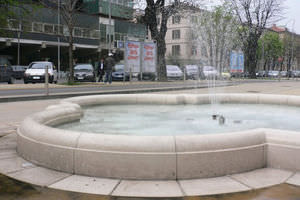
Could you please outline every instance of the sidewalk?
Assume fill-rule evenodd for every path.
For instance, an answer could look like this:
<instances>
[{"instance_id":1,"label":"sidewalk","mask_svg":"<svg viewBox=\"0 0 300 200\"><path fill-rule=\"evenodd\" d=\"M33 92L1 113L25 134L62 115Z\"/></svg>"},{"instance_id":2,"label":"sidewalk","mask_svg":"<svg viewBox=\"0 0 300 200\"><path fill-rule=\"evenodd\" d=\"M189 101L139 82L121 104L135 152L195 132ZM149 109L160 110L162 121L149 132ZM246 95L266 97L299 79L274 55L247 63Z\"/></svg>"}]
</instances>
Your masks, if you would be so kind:
<instances>
[{"instance_id":1,"label":"sidewalk","mask_svg":"<svg viewBox=\"0 0 300 200\"><path fill-rule=\"evenodd\" d=\"M39 100L19 102L0 103L0 139L2 134L5 135L15 132L16 127L19 125L26 116L44 109L50 105L56 104L61 100L60 98L52 100ZM162 92L155 92L158 93L166 93L170 94L174 93L178 93L182 94L189 93L201 94L210 92L225 93L256 93L279 94L300 95L300 82L274 82L270 83L247 83L240 85L211 89L205 88L189 90ZM221 200L246 199L270 199L291 200L300 195L299 191L299 187L285 184L262 190L256 190L253 192L248 192L224 195L217 197ZM64 199L68 200L73 199L68 195L74 195L69 192L58 190L54 190L43 188L41 188L39 194L35 194L38 199L44 199L51 200L53 196L55 199ZM31 195L26 193L34 193L35 189L25 189L30 187L25 187L19 191L23 191L17 196L21 199L31 200ZM91 198L102 200L109 198L105 196L86 196L83 194L77 193L77 195L81 195L87 199ZM182 200L195 199L199 200L202 199L214 199L214 197L188 197L184 198L177 198ZM12 182L10 186L14 192L19 184ZM8 198L15 196L15 194L8 194L4 192L3 195ZM7 184L8 179L2 176L2 178ZM0 200L1 198L1 187L0 189ZM0 183L1 185L1 174L0 176ZM119 200L123 198L115 198Z\"/></svg>"}]
</instances>

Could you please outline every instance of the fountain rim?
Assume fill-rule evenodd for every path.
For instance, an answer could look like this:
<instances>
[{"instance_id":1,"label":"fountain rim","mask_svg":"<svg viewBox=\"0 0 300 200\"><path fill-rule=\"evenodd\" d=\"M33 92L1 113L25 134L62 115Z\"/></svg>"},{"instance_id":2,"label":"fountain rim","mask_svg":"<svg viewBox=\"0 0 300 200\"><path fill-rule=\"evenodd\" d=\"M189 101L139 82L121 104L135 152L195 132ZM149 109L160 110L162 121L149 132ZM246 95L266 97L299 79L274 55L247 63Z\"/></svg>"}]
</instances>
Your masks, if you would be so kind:
<instances>
[{"instance_id":1,"label":"fountain rim","mask_svg":"<svg viewBox=\"0 0 300 200\"><path fill-rule=\"evenodd\" d=\"M209 103L211 95L207 94L177 95L129 94L131 95L101 95L69 98L61 101L58 105L50 106L44 111L32 115L26 118L18 130L18 154L36 164L57 170L76 174L110 178L117 178L145 180L165 180L207 178L248 171L268 166L268 162L266 154L266 147L270 138L276 137L280 143L298 148L300 144L294 141L300 140L299 134L292 134L290 139L286 139L285 133L299 133L294 131L283 131L267 129L258 129L222 134L175 136L142 136L108 135L69 131L48 127L72 120L78 120L82 115L81 106L121 104L169 104L173 105L182 104L202 104ZM296 96L256 94L217 94L213 95L222 103L282 104L296 106L300 106L300 97ZM198 158L204 155L224 156L229 158L233 155L240 156L237 160L224 166L224 170L219 170L216 166L208 172L197 171L198 164L188 158L196 156L201 164L202 160ZM81 163L88 163L95 166L95 162L106 169L101 170ZM125 168L134 168L129 172L115 168L116 163ZM250 156L249 166L242 163L244 155ZM147 166L148 172L136 171L141 164ZM50 160L56 160L52 163L44 157L51 152ZM117 157L118 162L107 157ZM163 162L167 169L160 169ZM112 164L103 164L104 160ZM38 154L33 148L39 149ZM107 166L113 169L107 171ZM255 157L254 152L259 155Z\"/></svg>"}]
</instances>

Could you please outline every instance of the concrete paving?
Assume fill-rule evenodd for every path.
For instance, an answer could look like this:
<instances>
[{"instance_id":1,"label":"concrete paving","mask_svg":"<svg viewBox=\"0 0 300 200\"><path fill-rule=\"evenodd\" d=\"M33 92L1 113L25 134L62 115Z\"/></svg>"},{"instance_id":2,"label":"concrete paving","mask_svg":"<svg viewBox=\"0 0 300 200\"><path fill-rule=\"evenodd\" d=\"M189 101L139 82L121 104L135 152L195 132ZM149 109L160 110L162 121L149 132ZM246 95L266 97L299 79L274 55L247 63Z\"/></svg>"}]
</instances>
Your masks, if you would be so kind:
<instances>
[{"instance_id":1,"label":"concrete paving","mask_svg":"<svg viewBox=\"0 0 300 200\"><path fill-rule=\"evenodd\" d=\"M0 173L5 174L10 177L37 185L46 186L57 189L86 193L103 195L140 197L155 197L159 196L162 197L171 196L176 197L206 195L230 193L250 190L254 188L258 188L267 187L285 182L291 184L300 186L300 173L274 169L261 169L246 173L223 177L208 179L173 181L159 182L161 181L144 181L139 184L135 181L111 179L105 179L72 175L43 168L34 165L19 157L16 153L16 138L15 136L16 128L25 117L31 114L42 110L50 105L56 104L61 99L54 100L32 101L8 103L0 103ZM300 95L300 82L273 82L271 83L259 83L245 84L237 86L229 86L221 89L219 88L213 92L250 93L256 93L279 94ZM209 89L198 89L192 90L165 92L162 93L207 93Z\"/></svg>"}]
</instances>

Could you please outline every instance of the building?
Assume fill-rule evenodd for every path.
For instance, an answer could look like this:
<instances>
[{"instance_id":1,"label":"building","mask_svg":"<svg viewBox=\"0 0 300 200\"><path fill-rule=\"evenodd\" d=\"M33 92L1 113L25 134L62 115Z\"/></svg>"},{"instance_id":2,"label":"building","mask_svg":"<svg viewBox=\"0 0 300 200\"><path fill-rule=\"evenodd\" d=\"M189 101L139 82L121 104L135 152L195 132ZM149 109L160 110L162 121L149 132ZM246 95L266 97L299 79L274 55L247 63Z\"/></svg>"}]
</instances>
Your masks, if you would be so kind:
<instances>
[{"instance_id":1,"label":"building","mask_svg":"<svg viewBox=\"0 0 300 200\"><path fill-rule=\"evenodd\" d=\"M288 28L284 27L280 27L275 24L273 24L273 25L269 30L279 34L280 39L282 40L285 47L285 51L283 56L281 57L279 61L281 61L282 59L283 65L283 70L300 70L300 35L297 34L290 31Z\"/></svg>"},{"instance_id":2,"label":"building","mask_svg":"<svg viewBox=\"0 0 300 200\"><path fill-rule=\"evenodd\" d=\"M34 8L26 6L30 14L23 16L16 14L16 19L8 19L8 27L1 27L0 36L0 55L7 55L12 58L12 64L28 65L31 61L44 60L53 61L57 67L60 59L60 69L64 71L68 69L68 28L62 17L62 9L59 16L57 5L52 5L46 8ZM76 24L73 32L74 40L74 62L81 63L93 63L98 62L99 58L107 54L109 47L109 38L111 38L111 49L118 52L117 41L123 41L128 38L143 39L146 37L146 29L144 25L132 23L133 6L132 1L126 0L111 1L111 20L109 20L109 2L104 0L82 0L82 7L83 9L75 14ZM12 8L15 13L21 13L20 9L16 8Z\"/></svg>"}]
</instances>

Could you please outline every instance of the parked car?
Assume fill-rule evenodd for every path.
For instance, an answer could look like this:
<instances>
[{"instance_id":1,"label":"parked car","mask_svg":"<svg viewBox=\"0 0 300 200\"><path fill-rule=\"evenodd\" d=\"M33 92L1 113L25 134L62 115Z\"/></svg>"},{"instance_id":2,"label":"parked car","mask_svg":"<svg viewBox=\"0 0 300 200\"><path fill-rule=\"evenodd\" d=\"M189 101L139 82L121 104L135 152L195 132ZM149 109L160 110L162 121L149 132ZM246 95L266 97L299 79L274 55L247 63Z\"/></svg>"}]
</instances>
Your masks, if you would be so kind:
<instances>
[{"instance_id":1,"label":"parked car","mask_svg":"<svg viewBox=\"0 0 300 200\"><path fill-rule=\"evenodd\" d=\"M15 78L18 79L23 79L24 77L24 73L26 70L28 66L14 65L12 67L14 75Z\"/></svg>"},{"instance_id":2,"label":"parked car","mask_svg":"<svg viewBox=\"0 0 300 200\"><path fill-rule=\"evenodd\" d=\"M274 70L270 70L269 72L268 70L268 77L272 78L276 78L279 77L279 71Z\"/></svg>"},{"instance_id":3,"label":"parked car","mask_svg":"<svg viewBox=\"0 0 300 200\"><path fill-rule=\"evenodd\" d=\"M123 81L124 79L124 75L125 77L125 81L129 81L130 80L130 76L129 72L126 72L124 71L125 67L123 64L117 64L117 66L116 64L112 73L112 80L115 81Z\"/></svg>"},{"instance_id":4,"label":"parked car","mask_svg":"<svg viewBox=\"0 0 300 200\"><path fill-rule=\"evenodd\" d=\"M288 73L287 71L280 71L280 76L283 77L287 77Z\"/></svg>"},{"instance_id":5,"label":"parked car","mask_svg":"<svg viewBox=\"0 0 300 200\"><path fill-rule=\"evenodd\" d=\"M204 78L208 79L209 78L218 78L219 76L219 74L216 68L212 66L204 66L202 69L202 70L204 77Z\"/></svg>"},{"instance_id":6,"label":"parked car","mask_svg":"<svg viewBox=\"0 0 300 200\"><path fill-rule=\"evenodd\" d=\"M24 74L24 82L25 84L30 83L41 83L45 82L45 70L48 65L49 83L57 83L58 78L57 73L57 69L56 71L55 67L52 62L42 61L38 61L30 63Z\"/></svg>"},{"instance_id":7,"label":"parked car","mask_svg":"<svg viewBox=\"0 0 300 200\"><path fill-rule=\"evenodd\" d=\"M6 83L11 84L15 82L15 78L14 75L13 70L9 61L8 58L0 56L0 82L8 82Z\"/></svg>"},{"instance_id":8,"label":"parked car","mask_svg":"<svg viewBox=\"0 0 300 200\"><path fill-rule=\"evenodd\" d=\"M266 77L267 76L267 72L263 70L261 70L257 72L256 76L259 77Z\"/></svg>"},{"instance_id":9,"label":"parked car","mask_svg":"<svg viewBox=\"0 0 300 200\"><path fill-rule=\"evenodd\" d=\"M156 77L156 73L152 72L143 72L142 75L142 80L148 80L155 81ZM139 72L137 75L138 80L141 80L141 75Z\"/></svg>"},{"instance_id":10,"label":"parked car","mask_svg":"<svg viewBox=\"0 0 300 200\"><path fill-rule=\"evenodd\" d=\"M201 74L198 66L196 65L186 65L185 68L186 79L191 79L195 80L200 78L201 76Z\"/></svg>"},{"instance_id":11,"label":"parked car","mask_svg":"<svg viewBox=\"0 0 300 200\"><path fill-rule=\"evenodd\" d=\"M91 64L76 64L74 68L74 79L75 81L84 82L95 82L96 80L96 78L94 68Z\"/></svg>"},{"instance_id":12,"label":"parked car","mask_svg":"<svg viewBox=\"0 0 300 200\"><path fill-rule=\"evenodd\" d=\"M300 71L298 70L291 70L293 71L288 71L288 77L289 77L293 78L300 77Z\"/></svg>"},{"instance_id":13,"label":"parked car","mask_svg":"<svg viewBox=\"0 0 300 200\"><path fill-rule=\"evenodd\" d=\"M184 79L183 78L183 73L179 67L175 65L168 65L166 66L167 72L167 79L180 80Z\"/></svg>"}]
</instances>

